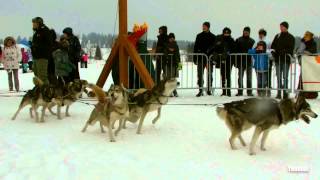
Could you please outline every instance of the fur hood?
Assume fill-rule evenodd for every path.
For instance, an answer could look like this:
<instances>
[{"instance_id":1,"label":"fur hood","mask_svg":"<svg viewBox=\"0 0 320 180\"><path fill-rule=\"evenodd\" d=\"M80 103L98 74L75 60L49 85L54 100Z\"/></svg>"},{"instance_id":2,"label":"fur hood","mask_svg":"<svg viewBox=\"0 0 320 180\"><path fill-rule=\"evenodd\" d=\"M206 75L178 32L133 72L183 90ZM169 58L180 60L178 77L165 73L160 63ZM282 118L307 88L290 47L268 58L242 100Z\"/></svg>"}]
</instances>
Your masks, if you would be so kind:
<instances>
[{"instance_id":1,"label":"fur hood","mask_svg":"<svg viewBox=\"0 0 320 180\"><path fill-rule=\"evenodd\" d=\"M7 47L8 40L9 42L11 40L13 43L13 45L16 45L16 42L14 38L10 36L8 37L6 37L4 41L4 47Z\"/></svg>"}]
</instances>

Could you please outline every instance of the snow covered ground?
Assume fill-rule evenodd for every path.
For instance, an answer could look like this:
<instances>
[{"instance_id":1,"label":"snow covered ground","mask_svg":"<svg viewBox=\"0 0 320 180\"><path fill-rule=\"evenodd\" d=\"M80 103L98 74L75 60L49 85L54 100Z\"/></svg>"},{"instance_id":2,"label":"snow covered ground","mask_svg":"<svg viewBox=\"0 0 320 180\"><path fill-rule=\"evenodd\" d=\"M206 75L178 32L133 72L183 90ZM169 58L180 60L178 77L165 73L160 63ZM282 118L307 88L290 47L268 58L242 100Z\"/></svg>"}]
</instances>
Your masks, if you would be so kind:
<instances>
[{"instance_id":1,"label":"snow covered ground","mask_svg":"<svg viewBox=\"0 0 320 180\"><path fill-rule=\"evenodd\" d=\"M155 126L150 123L155 114L149 115L145 122L142 135L135 135L137 125L130 123L128 129L121 132L116 143L110 143L107 134L101 134L98 126L90 127L85 135L80 132L93 107L78 103L71 107L71 113L72 117L59 120L47 113L46 123L38 124L29 118L28 109L23 110L15 121L10 120L20 103L21 97L0 97L0 180L81 179L85 180L112 179L157 179L162 180L175 179L195 179L200 180L211 179L291 179L318 179L320 175L320 139L319 135L320 123L319 119L313 120L310 126L302 122L294 122L271 133L267 146L268 151L262 152L258 150L256 156L249 156L247 147L234 151L230 150L228 139L230 134L224 123L217 118L214 107L206 106L164 106L162 118ZM195 98L196 90L179 91L181 97L170 100L170 103L214 103L229 102L240 98L223 98L216 96L211 97ZM103 67L102 63L94 63L89 65L89 69L82 69L80 75L91 82L95 83ZM20 74L21 89L25 90L32 87L32 74ZM4 71L0 71L0 95L7 90L7 76ZM309 173L290 173L287 168L300 168L307 169ZM320 113L320 100L309 101L315 110ZM245 141L249 142L253 131L249 131L244 134ZM111 84L109 80L106 87Z\"/></svg>"}]
</instances>

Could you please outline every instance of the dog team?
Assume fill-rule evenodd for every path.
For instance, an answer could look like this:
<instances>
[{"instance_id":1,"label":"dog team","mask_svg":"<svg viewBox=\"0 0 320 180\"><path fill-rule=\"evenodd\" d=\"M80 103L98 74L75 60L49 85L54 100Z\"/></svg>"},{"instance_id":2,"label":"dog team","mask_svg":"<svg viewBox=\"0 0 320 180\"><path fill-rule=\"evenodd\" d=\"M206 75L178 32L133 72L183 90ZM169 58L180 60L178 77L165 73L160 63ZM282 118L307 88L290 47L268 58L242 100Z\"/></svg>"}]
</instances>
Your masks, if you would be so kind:
<instances>
[{"instance_id":1,"label":"dog team","mask_svg":"<svg viewBox=\"0 0 320 180\"><path fill-rule=\"evenodd\" d=\"M33 80L35 87L27 92L24 96L17 111L11 119L15 120L20 111L25 107L30 105L30 118L35 117L36 122L44 122L45 113L47 109L54 115L61 119L61 108L66 106L66 116L70 116L69 111L70 106L78 100L83 92L88 88L92 90L98 101L91 113L82 131L85 132L89 126L93 126L97 122L99 122L102 133L105 133L104 127L108 128L110 142L116 142L115 138L121 130L126 128L126 124L128 121L132 123L138 123L137 134L141 134L142 128L146 115L150 112L157 111L157 115L152 122L154 125L160 119L162 106L167 104L172 93L177 87L177 83L176 79L169 79L163 80L151 90L144 89L140 89L134 92L129 92L124 86L112 85L106 93L99 87L84 80L76 80L67 84L63 88L47 85L38 78L36 76ZM255 126L255 130L250 145L250 155L256 155L255 146L262 133L261 146L261 150L266 151L265 144L270 131L295 120L302 120L309 124L310 120L309 117L314 118L319 117L311 108L303 96L299 95L296 99L286 99L279 101L267 98L253 98L224 104L216 108L217 115L224 121L231 132L231 136L229 140L230 144L232 150L236 150L235 140L238 138L243 146L246 146L245 140L242 138L241 133ZM52 107L57 106L57 113L53 113ZM40 119L37 111L42 106ZM114 132L115 123L119 124L117 130Z\"/></svg>"}]
</instances>

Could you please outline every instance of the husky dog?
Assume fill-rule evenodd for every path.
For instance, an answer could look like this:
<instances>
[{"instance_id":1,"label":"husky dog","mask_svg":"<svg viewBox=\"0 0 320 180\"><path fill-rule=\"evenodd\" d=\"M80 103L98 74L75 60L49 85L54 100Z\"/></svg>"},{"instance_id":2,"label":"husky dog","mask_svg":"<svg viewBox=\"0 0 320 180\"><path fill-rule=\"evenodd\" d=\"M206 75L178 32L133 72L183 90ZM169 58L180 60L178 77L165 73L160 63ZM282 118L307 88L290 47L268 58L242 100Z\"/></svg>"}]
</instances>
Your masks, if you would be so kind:
<instances>
[{"instance_id":1,"label":"husky dog","mask_svg":"<svg viewBox=\"0 0 320 180\"><path fill-rule=\"evenodd\" d=\"M260 147L262 151L266 151L265 145L269 132L273 129L278 128L282 125L285 125L290 122L301 119L302 120L309 124L310 122L309 117L316 118L319 116L316 113L312 111L310 106L307 102L303 96L299 95L297 99L286 99L279 102L275 100L271 99L255 99L255 98L224 104L224 107L218 107L216 110L219 117L224 120L231 132L231 136L229 140L231 147L231 149L236 150L235 139L238 138L243 146L247 146L245 142L241 135L242 132L249 129L254 126L255 130L250 145L250 155L256 155L255 146L257 141L261 134L263 134Z\"/></svg>"},{"instance_id":2,"label":"husky dog","mask_svg":"<svg viewBox=\"0 0 320 180\"><path fill-rule=\"evenodd\" d=\"M71 82L65 85L59 92L60 92L57 96L57 97L53 99L51 103L49 104L48 108L51 114L55 115L59 118L57 119L62 119L61 116L61 108L62 106L66 106L66 116L68 117L70 116L69 111L70 106L79 99L82 94L85 90L85 89L88 85L88 82L85 80L76 80L73 82ZM52 108L55 106L57 106L57 113L53 113Z\"/></svg>"},{"instance_id":3,"label":"husky dog","mask_svg":"<svg viewBox=\"0 0 320 180\"><path fill-rule=\"evenodd\" d=\"M25 106L29 105L33 106L30 109L30 117L33 118L33 113L31 112L34 112L36 120L36 122L39 122L39 116L37 111L40 106L42 106L42 112L40 122L44 122L44 119L45 111L52 99L56 97L56 94L55 89L53 86L45 84L38 78L34 76L33 81L33 82L35 86L33 89L28 91L24 96L21 102L17 111L12 118L12 120L15 120L17 116L20 112Z\"/></svg>"},{"instance_id":4,"label":"husky dog","mask_svg":"<svg viewBox=\"0 0 320 180\"><path fill-rule=\"evenodd\" d=\"M115 133L116 137L122 128L124 120L129 117L128 96L126 89L122 86L116 86L112 85L108 93L110 97L107 97L105 92L102 89L95 85L90 84L89 87L93 90L96 95L98 99L98 103L95 107L90 116L85 126L82 131L84 133L89 125L94 125L98 120L100 123L101 132L104 133L103 126L107 126L110 139L110 142L115 142L115 139L113 133L112 127L116 121L119 121L119 126Z\"/></svg>"},{"instance_id":5,"label":"husky dog","mask_svg":"<svg viewBox=\"0 0 320 180\"><path fill-rule=\"evenodd\" d=\"M136 92L130 99L129 110L130 108L130 114L129 119L128 117L124 123L123 129L125 126L126 121L131 121L129 122L136 123L139 119L139 126L138 124L137 134L141 134L141 130L143 125L144 120L146 116L149 112L157 111L157 113L158 113L156 117L152 122L154 125L160 119L161 113L161 109L163 105L167 104L170 96L177 87L177 83L176 79L172 78L173 79L164 80L162 81L151 90L142 89Z\"/></svg>"}]
</instances>

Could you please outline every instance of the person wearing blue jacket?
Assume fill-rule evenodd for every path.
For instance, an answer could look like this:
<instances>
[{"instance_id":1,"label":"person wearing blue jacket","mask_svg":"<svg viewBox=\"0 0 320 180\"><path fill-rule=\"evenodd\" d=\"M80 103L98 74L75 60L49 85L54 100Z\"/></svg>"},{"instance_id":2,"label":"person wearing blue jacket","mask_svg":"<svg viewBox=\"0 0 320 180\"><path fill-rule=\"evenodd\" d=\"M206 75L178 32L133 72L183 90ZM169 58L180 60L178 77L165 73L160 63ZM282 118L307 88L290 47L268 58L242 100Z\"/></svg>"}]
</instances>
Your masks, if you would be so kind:
<instances>
[{"instance_id":1,"label":"person wearing blue jacket","mask_svg":"<svg viewBox=\"0 0 320 180\"><path fill-rule=\"evenodd\" d=\"M250 49L248 53L253 56L254 66L257 75L258 91L258 96L262 97L266 96L266 88L268 88L268 78L269 62L269 58L267 54L266 53L266 48L267 46L265 42L264 41L260 41L255 49Z\"/></svg>"}]
</instances>

